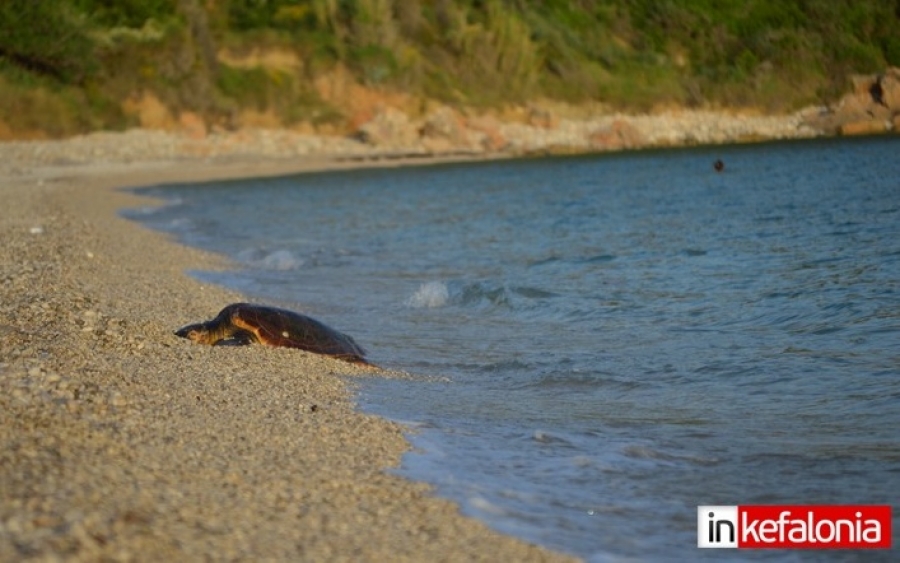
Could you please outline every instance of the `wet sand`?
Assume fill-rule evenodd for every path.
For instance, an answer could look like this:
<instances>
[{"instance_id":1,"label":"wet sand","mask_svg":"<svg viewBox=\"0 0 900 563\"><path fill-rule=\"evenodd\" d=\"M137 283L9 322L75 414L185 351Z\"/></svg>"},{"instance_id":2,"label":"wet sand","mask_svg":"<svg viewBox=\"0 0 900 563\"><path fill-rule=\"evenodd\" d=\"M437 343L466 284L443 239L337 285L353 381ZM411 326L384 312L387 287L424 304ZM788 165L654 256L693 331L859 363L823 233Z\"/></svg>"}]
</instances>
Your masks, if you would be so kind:
<instances>
[{"instance_id":1,"label":"wet sand","mask_svg":"<svg viewBox=\"0 0 900 563\"><path fill-rule=\"evenodd\" d=\"M14 171L0 172L0 280L0 560L146 561L249 560L382 561L557 561L565 557L494 532L479 522L460 515L456 504L434 497L429 487L389 474L409 448L400 425L355 411L352 386L355 378L391 375L295 350L260 347L205 347L174 337L172 330L188 322L211 318L224 304L241 299L239 294L189 278L185 271L229 267L222 258L173 243L166 235L153 232L117 216L119 208L153 203L115 188L171 182L260 175L345 166L328 158L268 160L231 165L200 160L29 166L13 162Z\"/></svg>"}]
</instances>

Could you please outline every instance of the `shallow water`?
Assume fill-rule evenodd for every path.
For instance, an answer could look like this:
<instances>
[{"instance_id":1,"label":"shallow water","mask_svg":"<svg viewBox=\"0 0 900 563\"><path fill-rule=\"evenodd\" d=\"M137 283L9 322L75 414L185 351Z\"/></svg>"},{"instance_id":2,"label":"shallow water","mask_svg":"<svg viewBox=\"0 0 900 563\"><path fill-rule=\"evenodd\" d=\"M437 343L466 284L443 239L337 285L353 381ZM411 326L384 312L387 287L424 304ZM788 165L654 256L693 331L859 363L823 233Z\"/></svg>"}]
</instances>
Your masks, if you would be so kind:
<instances>
[{"instance_id":1,"label":"shallow water","mask_svg":"<svg viewBox=\"0 0 900 563\"><path fill-rule=\"evenodd\" d=\"M734 552L695 549L697 504L891 504L900 490L900 143L896 138L780 144L314 174L139 190L169 200L169 206L128 211L130 217L174 233L185 243L228 254L246 267L227 273L194 272L199 278L234 287L262 301L294 307L354 336L380 365L427 376L421 381L368 380L359 391L363 409L412 424L415 452L406 455L400 474L434 483L439 491L494 528L595 561L720 559ZM754 559L793 560L891 559L888 552L753 552ZM716 157L726 162L723 174L712 171Z\"/></svg>"}]
</instances>

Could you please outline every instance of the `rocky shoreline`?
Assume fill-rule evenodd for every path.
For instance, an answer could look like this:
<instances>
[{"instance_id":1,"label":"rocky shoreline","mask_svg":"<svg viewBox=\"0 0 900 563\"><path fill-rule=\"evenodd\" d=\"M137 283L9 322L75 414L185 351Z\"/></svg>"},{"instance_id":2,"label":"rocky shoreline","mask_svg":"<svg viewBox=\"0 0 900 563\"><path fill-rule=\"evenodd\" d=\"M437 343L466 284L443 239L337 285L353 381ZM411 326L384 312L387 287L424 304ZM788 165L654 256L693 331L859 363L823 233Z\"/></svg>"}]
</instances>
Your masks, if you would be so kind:
<instances>
[{"instance_id":1,"label":"rocky shoreline","mask_svg":"<svg viewBox=\"0 0 900 563\"><path fill-rule=\"evenodd\" d=\"M502 122L490 117L465 118L449 108L443 108L416 122L399 111L388 108L362 125L355 135L342 137L310 134L283 129L249 129L232 132L220 131L198 134L183 130L170 131L135 129L119 133L99 132L57 141L15 141L0 143L0 173L22 174L37 166L65 167L69 166L200 159L213 160L293 159L312 156L343 160L374 160L407 157L440 157L457 156L493 158L547 153L596 152L650 147L741 142L752 140L808 138L822 134L807 125L803 114L771 117L698 112L650 116L613 115L590 119L560 119L535 113L525 121Z\"/></svg>"},{"instance_id":2,"label":"rocky shoreline","mask_svg":"<svg viewBox=\"0 0 900 563\"><path fill-rule=\"evenodd\" d=\"M728 111L682 110L646 115L611 114L573 117L560 116L558 112L538 106L521 108L502 119L490 114L470 114L442 105L417 119L389 106L366 118L347 135L326 135L288 129L211 130L195 115L182 115L177 129L136 129L123 132L98 132L58 141L13 141L0 143L0 174L24 173L33 166L105 165L195 159L229 161L315 157L336 160L378 160L411 157L449 157L490 158L555 153L586 153L634 149L808 138L838 135L874 134L900 131L900 69L892 68L883 74L855 77L853 90L831 107L814 107L786 115L761 115Z\"/></svg>"}]
</instances>

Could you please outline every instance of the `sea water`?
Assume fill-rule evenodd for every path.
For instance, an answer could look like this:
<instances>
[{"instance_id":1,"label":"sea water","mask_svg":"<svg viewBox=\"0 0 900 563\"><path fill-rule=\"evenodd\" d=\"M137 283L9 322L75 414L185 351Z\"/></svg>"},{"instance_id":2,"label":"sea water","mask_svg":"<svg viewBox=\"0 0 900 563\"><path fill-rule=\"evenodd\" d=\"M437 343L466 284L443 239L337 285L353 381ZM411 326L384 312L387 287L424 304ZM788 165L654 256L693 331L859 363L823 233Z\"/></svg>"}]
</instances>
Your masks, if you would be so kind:
<instances>
[{"instance_id":1,"label":"sea water","mask_svg":"<svg viewBox=\"0 0 900 563\"><path fill-rule=\"evenodd\" d=\"M295 308L355 337L378 365L411 373L413 380L367 379L359 389L360 408L408 424L414 451L405 456L399 474L434 484L437 493L459 502L462 511L501 531L593 561L641 560L654 561L737 558L734 552L696 549L696 506L702 504L896 504L900 490L900 141L895 138L785 143L306 174L286 177L145 188L139 192L167 199L169 205L128 211L128 216L177 235L182 242L228 255L244 267L235 271L192 274L242 291L255 301ZM891 553L764 551L739 556L778 560L890 560ZM711 167L716 158L726 163L720 174Z\"/></svg>"}]
</instances>

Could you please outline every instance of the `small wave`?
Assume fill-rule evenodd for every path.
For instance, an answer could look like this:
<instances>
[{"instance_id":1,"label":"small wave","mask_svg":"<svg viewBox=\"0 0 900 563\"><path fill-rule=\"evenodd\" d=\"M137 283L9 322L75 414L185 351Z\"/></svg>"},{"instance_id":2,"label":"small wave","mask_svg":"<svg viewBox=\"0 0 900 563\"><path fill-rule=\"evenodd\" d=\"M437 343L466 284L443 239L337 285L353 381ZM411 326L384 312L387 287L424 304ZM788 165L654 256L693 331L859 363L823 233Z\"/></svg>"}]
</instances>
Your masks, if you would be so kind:
<instances>
[{"instance_id":1,"label":"small wave","mask_svg":"<svg viewBox=\"0 0 900 563\"><path fill-rule=\"evenodd\" d=\"M177 217L168 221L168 222L165 226L166 229L174 231L186 231L192 229L196 223L192 219L185 217Z\"/></svg>"},{"instance_id":2,"label":"small wave","mask_svg":"<svg viewBox=\"0 0 900 563\"><path fill-rule=\"evenodd\" d=\"M616 259L616 256L611 254L597 254L599 255L588 256L580 259L576 261L577 263L588 264L601 263L610 262Z\"/></svg>"},{"instance_id":3,"label":"small wave","mask_svg":"<svg viewBox=\"0 0 900 563\"><path fill-rule=\"evenodd\" d=\"M278 250L266 256L262 261L262 265L268 269L278 270L280 271L296 269L303 265L303 260L296 257L290 251L284 250Z\"/></svg>"},{"instance_id":4,"label":"small wave","mask_svg":"<svg viewBox=\"0 0 900 563\"><path fill-rule=\"evenodd\" d=\"M133 219L138 219L147 217L159 213L163 207L159 205L147 205L129 209L122 213L127 217Z\"/></svg>"},{"instance_id":5,"label":"small wave","mask_svg":"<svg viewBox=\"0 0 900 563\"><path fill-rule=\"evenodd\" d=\"M437 308L445 306L449 300L449 291L447 285L439 281L430 281L422 284L414 294L407 300L406 304L411 307L416 308Z\"/></svg>"},{"instance_id":6,"label":"small wave","mask_svg":"<svg viewBox=\"0 0 900 563\"><path fill-rule=\"evenodd\" d=\"M182 197L165 197L165 192L155 192L138 189L129 191L142 195L151 197L159 201L153 203L123 210L122 214L126 217L137 220L141 220L182 205L185 203Z\"/></svg>"},{"instance_id":7,"label":"small wave","mask_svg":"<svg viewBox=\"0 0 900 563\"><path fill-rule=\"evenodd\" d=\"M482 496L471 496L468 500L470 507L478 511L495 516L504 516L508 514L508 511L496 504L491 502Z\"/></svg>"},{"instance_id":8,"label":"small wave","mask_svg":"<svg viewBox=\"0 0 900 563\"><path fill-rule=\"evenodd\" d=\"M304 260L298 257L288 250L282 249L271 252L256 248L243 250L237 254L237 259L242 262L253 267L267 270L284 271L295 270L303 266Z\"/></svg>"},{"instance_id":9,"label":"small wave","mask_svg":"<svg viewBox=\"0 0 900 563\"><path fill-rule=\"evenodd\" d=\"M562 259L558 256L552 255L547 257L533 261L528 264L529 267L538 267L543 266L549 264L560 262Z\"/></svg>"},{"instance_id":10,"label":"small wave","mask_svg":"<svg viewBox=\"0 0 900 563\"><path fill-rule=\"evenodd\" d=\"M680 462L685 462L697 465L717 465L720 461L718 458L710 456L704 456L676 454L666 452L644 445L633 444L623 448L622 453L627 457L640 460L650 460L669 463Z\"/></svg>"},{"instance_id":11,"label":"small wave","mask_svg":"<svg viewBox=\"0 0 900 563\"><path fill-rule=\"evenodd\" d=\"M547 299L557 297L558 294L538 288L526 286L508 286L504 284L497 285L481 282L474 282L462 286L457 294L452 295L453 301L467 306L487 304L509 308L517 308L523 298L529 301Z\"/></svg>"},{"instance_id":12,"label":"small wave","mask_svg":"<svg viewBox=\"0 0 900 563\"><path fill-rule=\"evenodd\" d=\"M542 299L555 297L559 294L537 288L522 286L517 287L512 287L511 291L522 297L530 299Z\"/></svg>"},{"instance_id":13,"label":"small wave","mask_svg":"<svg viewBox=\"0 0 900 563\"><path fill-rule=\"evenodd\" d=\"M565 257L554 254L543 258L532 261L527 265L530 267L539 267L562 262L564 263L582 265L599 264L611 262L617 259L617 256L613 254L600 254L575 257Z\"/></svg>"},{"instance_id":14,"label":"small wave","mask_svg":"<svg viewBox=\"0 0 900 563\"><path fill-rule=\"evenodd\" d=\"M496 362L492 362L480 364L476 367L477 370L484 373L505 373L517 371L525 371L531 368L531 365L522 361L515 359Z\"/></svg>"},{"instance_id":15,"label":"small wave","mask_svg":"<svg viewBox=\"0 0 900 563\"><path fill-rule=\"evenodd\" d=\"M465 307L488 308L498 307L512 310L533 306L527 304L558 297L559 294L539 288L526 286L511 286L487 282L431 281L422 284L404 303L411 308L438 308L450 305Z\"/></svg>"},{"instance_id":16,"label":"small wave","mask_svg":"<svg viewBox=\"0 0 900 563\"><path fill-rule=\"evenodd\" d=\"M493 305L509 305L509 294L503 286L492 286L482 283L470 283L461 288L458 297L459 302L463 305L475 305L487 302Z\"/></svg>"},{"instance_id":17,"label":"small wave","mask_svg":"<svg viewBox=\"0 0 900 563\"><path fill-rule=\"evenodd\" d=\"M603 388L626 391L641 388L645 384L638 380L630 380L609 372L597 371L580 371L576 370L566 371L554 370L524 384L521 388L544 389L568 389L573 391L586 390L593 390Z\"/></svg>"},{"instance_id":18,"label":"small wave","mask_svg":"<svg viewBox=\"0 0 900 563\"><path fill-rule=\"evenodd\" d=\"M531 439L537 443L546 444L553 444L563 446L572 446L573 444L568 440L558 435L542 430L535 430L532 435Z\"/></svg>"}]
</instances>

